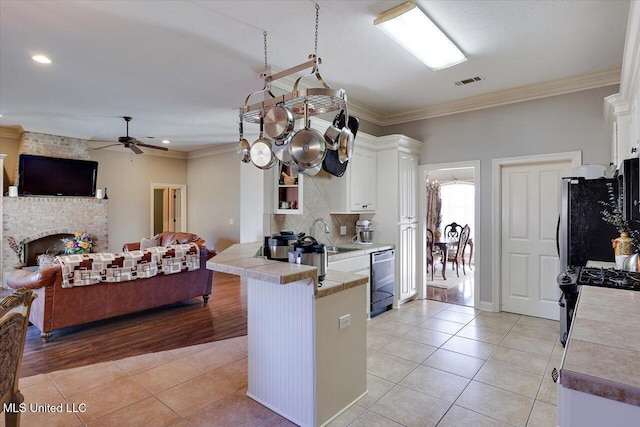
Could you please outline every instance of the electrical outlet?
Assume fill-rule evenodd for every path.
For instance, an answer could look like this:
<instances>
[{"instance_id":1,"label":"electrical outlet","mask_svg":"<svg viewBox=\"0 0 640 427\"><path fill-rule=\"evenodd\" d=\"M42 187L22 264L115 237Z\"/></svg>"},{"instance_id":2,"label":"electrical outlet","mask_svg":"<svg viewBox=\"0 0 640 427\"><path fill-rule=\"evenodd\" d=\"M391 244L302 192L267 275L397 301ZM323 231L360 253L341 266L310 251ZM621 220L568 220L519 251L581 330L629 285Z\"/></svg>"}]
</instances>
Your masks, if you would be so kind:
<instances>
[{"instance_id":1,"label":"electrical outlet","mask_svg":"<svg viewBox=\"0 0 640 427\"><path fill-rule=\"evenodd\" d=\"M339 329L342 329L347 327L350 326L350 314L346 314L346 315L340 317L339 320Z\"/></svg>"},{"instance_id":2,"label":"electrical outlet","mask_svg":"<svg viewBox=\"0 0 640 427\"><path fill-rule=\"evenodd\" d=\"M340 226L340 235L346 235L347 233L347 227L345 226Z\"/></svg>"},{"instance_id":3,"label":"electrical outlet","mask_svg":"<svg viewBox=\"0 0 640 427\"><path fill-rule=\"evenodd\" d=\"M233 218L230 218L229 220L229 224L232 225L234 224L234 222Z\"/></svg>"}]
</instances>

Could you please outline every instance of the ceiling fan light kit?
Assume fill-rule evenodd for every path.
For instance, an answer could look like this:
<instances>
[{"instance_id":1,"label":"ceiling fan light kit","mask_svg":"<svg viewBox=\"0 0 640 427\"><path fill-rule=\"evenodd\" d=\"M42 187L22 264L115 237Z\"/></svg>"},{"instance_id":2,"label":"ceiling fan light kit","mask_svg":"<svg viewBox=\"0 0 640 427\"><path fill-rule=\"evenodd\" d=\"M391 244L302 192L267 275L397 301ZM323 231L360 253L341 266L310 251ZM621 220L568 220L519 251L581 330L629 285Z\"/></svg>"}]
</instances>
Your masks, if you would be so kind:
<instances>
[{"instance_id":1,"label":"ceiling fan light kit","mask_svg":"<svg viewBox=\"0 0 640 427\"><path fill-rule=\"evenodd\" d=\"M435 71L451 67L466 61L467 57L414 2L407 2L380 14L374 21L374 25L385 33L430 68Z\"/></svg>"},{"instance_id":2,"label":"ceiling fan light kit","mask_svg":"<svg viewBox=\"0 0 640 427\"><path fill-rule=\"evenodd\" d=\"M340 110L347 111L347 95L344 89L332 89L320 75L319 66L323 61L317 55L319 7L316 3L315 52L309 56L307 61L280 72L270 74L267 62L267 46L266 39L267 33L263 31L264 39L265 68L263 73L264 83L263 89L249 94L245 99L244 106L239 108L240 127L240 135L237 151L242 162L251 162L260 169L269 169L279 162L291 166L293 170L311 174L310 169L314 169L314 174L318 172L326 154L324 137L319 132L311 131L309 117ZM308 73L302 75L295 80L292 91L278 96L274 95L271 90L272 82L305 70L311 69ZM247 143L243 136L243 122L260 124L260 137L248 151ZM319 87L302 89L300 83L304 77L315 77ZM314 152L313 161L305 162L301 160L300 153ZM302 129L295 131L294 126L296 119L303 119ZM268 136L273 139L273 144L266 144L263 135L263 127ZM249 102L257 95L262 95L258 102ZM265 152L267 145L272 156ZM275 150L279 155L272 155ZM266 161L267 156L272 160ZM256 149L259 144L260 150Z\"/></svg>"}]
</instances>

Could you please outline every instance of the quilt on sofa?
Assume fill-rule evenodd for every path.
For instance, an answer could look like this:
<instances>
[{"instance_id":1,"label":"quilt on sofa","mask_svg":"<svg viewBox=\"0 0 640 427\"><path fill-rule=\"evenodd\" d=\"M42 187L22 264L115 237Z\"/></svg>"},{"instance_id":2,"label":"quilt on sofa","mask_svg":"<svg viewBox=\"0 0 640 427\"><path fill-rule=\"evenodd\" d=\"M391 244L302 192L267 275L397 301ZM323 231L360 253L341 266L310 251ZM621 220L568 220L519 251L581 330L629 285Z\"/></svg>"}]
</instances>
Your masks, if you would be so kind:
<instances>
[{"instance_id":1,"label":"quilt on sofa","mask_svg":"<svg viewBox=\"0 0 640 427\"><path fill-rule=\"evenodd\" d=\"M62 287L69 288L69 287L90 285L102 282L120 282L152 277L158 274L173 274L185 271L192 271L200 268L200 251L198 246L194 243L181 244L153 247L143 250L118 253L98 253L63 255L57 257L62 269Z\"/></svg>"}]
</instances>

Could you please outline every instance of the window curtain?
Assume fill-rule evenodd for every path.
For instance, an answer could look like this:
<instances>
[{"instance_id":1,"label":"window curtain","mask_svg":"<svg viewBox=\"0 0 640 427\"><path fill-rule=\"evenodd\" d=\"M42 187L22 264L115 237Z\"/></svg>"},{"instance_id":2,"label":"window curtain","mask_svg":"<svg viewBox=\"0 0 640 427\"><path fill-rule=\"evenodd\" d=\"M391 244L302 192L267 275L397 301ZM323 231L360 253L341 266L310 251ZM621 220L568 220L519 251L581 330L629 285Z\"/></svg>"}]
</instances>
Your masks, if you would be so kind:
<instances>
[{"instance_id":1,"label":"window curtain","mask_svg":"<svg viewBox=\"0 0 640 427\"><path fill-rule=\"evenodd\" d=\"M436 181L431 182L427 182L427 228L432 230L434 233L440 228L441 222L441 212L442 204L440 184Z\"/></svg>"}]
</instances>

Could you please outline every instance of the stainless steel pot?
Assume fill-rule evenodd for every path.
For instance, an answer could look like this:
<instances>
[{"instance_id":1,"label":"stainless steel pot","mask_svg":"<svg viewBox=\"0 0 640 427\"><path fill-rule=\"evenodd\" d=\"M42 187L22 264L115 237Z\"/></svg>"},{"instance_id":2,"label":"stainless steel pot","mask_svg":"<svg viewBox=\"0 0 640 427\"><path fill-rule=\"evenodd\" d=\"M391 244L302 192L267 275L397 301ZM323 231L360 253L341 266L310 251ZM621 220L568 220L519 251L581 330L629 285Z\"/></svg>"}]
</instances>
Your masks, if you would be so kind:
<instances>
[{"instance_id":1,"label":"stainless steel pot","mask_svg":"<svg viewBox=\"0 0 640 427\"><path fill-rule=\"evenodd\" d=\"M293 231L281 231L280 233L272 235L268 240L269 252L268 258L283 261L287 261L290 247L299 241L300 238L304 236L304 233L294 234Z\"/></svg>"},{"instance_id":2,"label":"stainless steel pot","mask_svg":"<svg viewBox=\"0 0 640 427\"><path fill-rule=\"evenodd\" d=\"M291 156L288 145L291 138L287 138L283 140L277 140L273 141L272 149L276 157L280 162L285 163L291 163Z\"/></svg>"},{"instance_id":3,"label":"stainless steel pot","mask_svg":"<svg viewBox=\"0 0 640 427\"><path fill-rule=\"evenodd\" d=\"M264 126L266 134L272 138L277 139L281 139L285 138L293 131L295 118L293 112L289 109L280 105L278 105L273 107L266 113L264 121Z\"/></svg>"},{"instance_id":4,"label":"stainless steel pot","mask_svg":"<svg viewBox=\"0 0 640 427\"><path fill-rule=\"evenodd\" d=\"M318 270L318 281L324 280L328 267L328 258L325 244L318 243L316 239L310 236L305 236L289 248L288 257L288 262L304 265L315 266Z\"/></svg>"},{"instance_id":5,"label":"stainless steel pot","mask_svg":"<svg viewBox=\"0 0 640 427\"><path fill-rule=\"evenodd\" d=\"M251 160L256 167L265 170L272 168L277 161L272 150L271 141L263 137L263 120L261 117L260 126L260 134L258 139L252 144L250 151Z\"/></svg>"},{"instance_id":6,"label":"stainless steel pot","mask_svg":"<svg viewBox=\"0 0 640 427\"><path fill-rule=\"evenodd\" d=\"M639 265L640 257L638 253L634 253L626 257L622 265L622 270L626 271L637 272L639 271Z\"/></svg>"},{"instance_id":7,"label":"stainless steel pot","mask_svg":"<svg viewBox=\"0 0 640 427\"><path fill-rule=\"evenodd\" d=\"M310 129L310 125L308 121L308 104L305 103L305 128L298 131L294 134L289 143L289 149L292 161L300 168L313 168L321 164L326 154L326 144L323 135L316 130Z\"/></svg>"},{"instance_id":8,"label":"stainless steel pot","mask_svg":"<svg viewBox=\"0 0 640 427\"><path fill-rule=\"evenodd\" d=\"M314 176L318 174L322 168L322 162L319 163L319 164L313 167L307 168L302 168L298 167L298 171L303 174L309 176Z\"/></svg>"}]
</instances>

